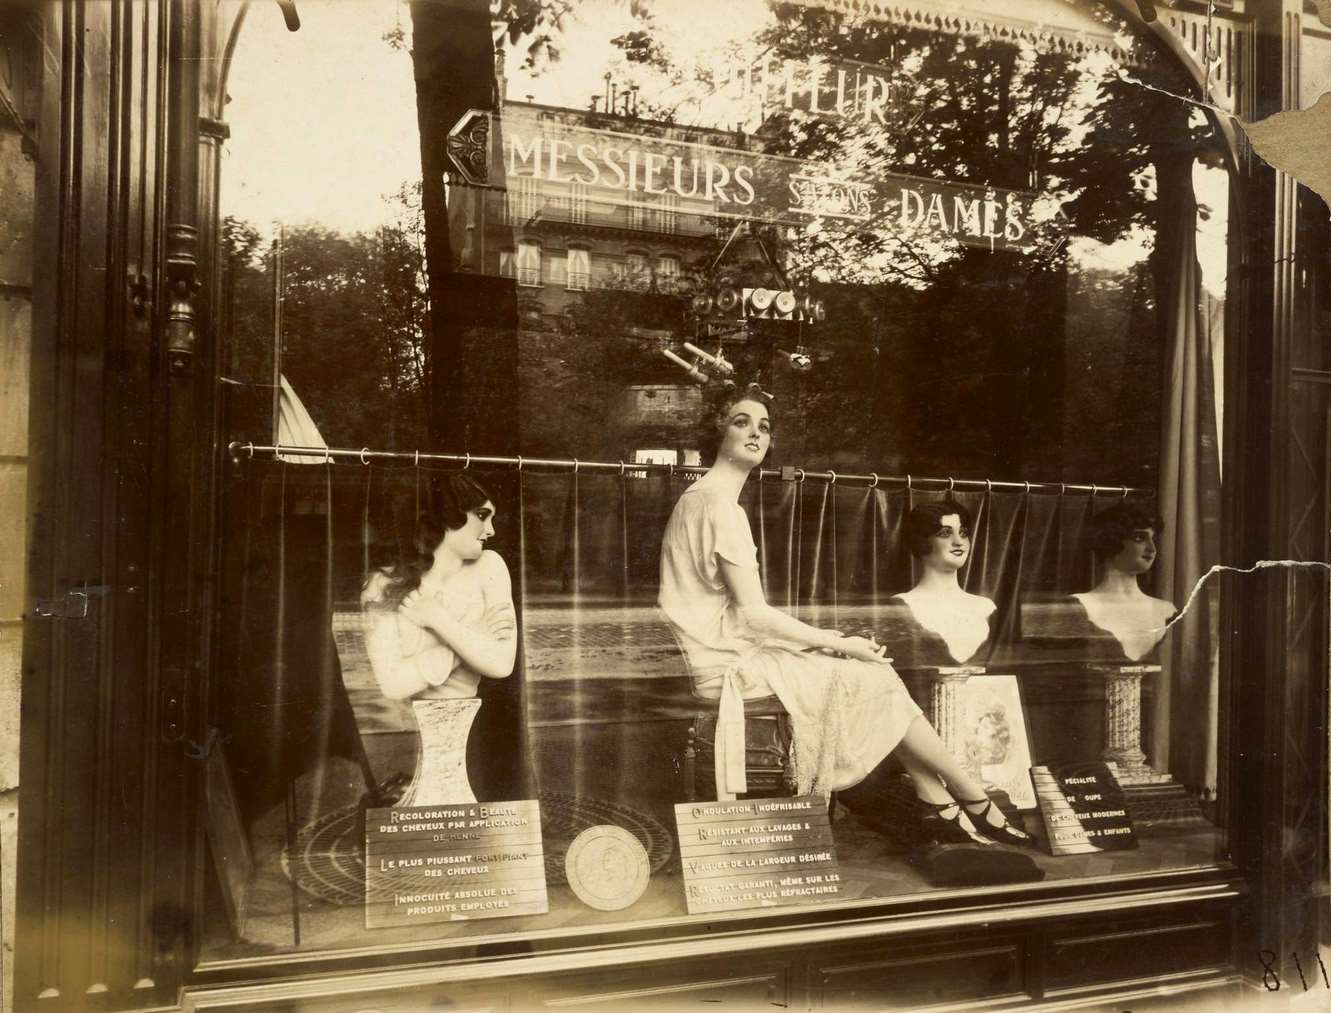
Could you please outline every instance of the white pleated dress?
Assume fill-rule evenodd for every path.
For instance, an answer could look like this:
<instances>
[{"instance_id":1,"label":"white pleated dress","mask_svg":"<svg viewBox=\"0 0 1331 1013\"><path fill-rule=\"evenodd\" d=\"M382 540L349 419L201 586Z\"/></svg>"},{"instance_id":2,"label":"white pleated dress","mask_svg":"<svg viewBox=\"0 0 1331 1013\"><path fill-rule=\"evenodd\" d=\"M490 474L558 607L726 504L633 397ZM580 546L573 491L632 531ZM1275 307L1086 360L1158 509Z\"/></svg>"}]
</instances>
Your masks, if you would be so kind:
<instances>
[{"instance_id":1,"label":"white pleated dress","mask_svg":"<svg viewBox=\"0 0 1331 1013\"><path fill-rule=\"evenodd\" d=\"M858 783L899 744L910 722L922 713L893 668L802 649L800 645L766 639L746 624L721 573L720 562L758 570L757 551L746 513L725 491L702 480L687 489L674 507L662 541L659 604L685 656L696 697L719 701L716 753L718 797L729 798L746 791L743 701L776 695L792 718L793 740L791 762L798 793L838 791Z\"/></svg>"}]
</instances>

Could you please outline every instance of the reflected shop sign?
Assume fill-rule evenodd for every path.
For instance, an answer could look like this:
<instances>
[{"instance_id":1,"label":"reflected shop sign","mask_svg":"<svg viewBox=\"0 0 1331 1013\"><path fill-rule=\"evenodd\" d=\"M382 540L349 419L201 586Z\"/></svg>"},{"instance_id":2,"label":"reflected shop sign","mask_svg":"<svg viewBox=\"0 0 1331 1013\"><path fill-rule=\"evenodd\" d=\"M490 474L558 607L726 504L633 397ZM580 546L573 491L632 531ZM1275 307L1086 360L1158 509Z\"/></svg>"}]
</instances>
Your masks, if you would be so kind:
<instances>
[{"instance_id":1,"label":"reflected shop sign","mask_svg":"<svg viewBox=\"0 0 1331 1013\"><path fill-rule=\"evenodd\" d=\"M837 171L824 164L730 147L688 142L644 132L631 134L591 128L576 121L580 114L539 109L510 102L501 118L480 110L469 111L454 125L447 138L448 155L463 183L506 190L518 180L536 180L537 200L565 202L573 191L589 202L717 217L766 221L799 227L817 219L841 220L910 238L955 242L993 250L1027 251L1036 245L1032 217L1034 194L860 169L856 173Z\"/></svg>"}]
</instances>

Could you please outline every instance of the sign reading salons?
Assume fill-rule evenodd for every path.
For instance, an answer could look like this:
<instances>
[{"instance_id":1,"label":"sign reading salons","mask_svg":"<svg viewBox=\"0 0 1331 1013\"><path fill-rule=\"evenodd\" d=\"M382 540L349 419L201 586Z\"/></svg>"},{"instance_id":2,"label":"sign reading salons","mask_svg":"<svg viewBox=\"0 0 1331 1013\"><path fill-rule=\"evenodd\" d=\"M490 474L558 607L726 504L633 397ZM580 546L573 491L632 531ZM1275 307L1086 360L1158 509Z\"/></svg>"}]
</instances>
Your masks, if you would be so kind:
<instances>
[{"instance_id":1,"label":"sign reading salons","mask_svg":"<svg viewBox=\"0 0 1331 1013\"><path fill-rule=\"evenodd\" d=\"M814 162L731 147L690 142L644 132L631 134L591 128L576 121L579 114L509 102L501 119L479 110L468 111L449 132L448 151L457 173L466 184L504 189L536 185L538 203L566 202L573 191L590 203L644 208L658 213L665 204L678 213L766 221L799 227L817 219L846 220L901 235L997 250L1025 251L1036 246L1031 215L1033 196L1016 191L876 172L868 180Z\"/></svg>"}]
</instances>

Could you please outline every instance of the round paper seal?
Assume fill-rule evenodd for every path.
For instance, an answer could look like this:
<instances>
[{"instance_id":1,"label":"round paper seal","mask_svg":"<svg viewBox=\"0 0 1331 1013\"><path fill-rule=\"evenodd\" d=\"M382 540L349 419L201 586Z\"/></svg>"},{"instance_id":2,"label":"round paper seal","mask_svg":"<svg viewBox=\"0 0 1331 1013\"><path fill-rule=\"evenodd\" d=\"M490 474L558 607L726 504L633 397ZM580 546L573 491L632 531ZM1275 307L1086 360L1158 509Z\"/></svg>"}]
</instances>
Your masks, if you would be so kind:
<instances>
[{"instance_id":1,"label":"round paper seal","mask_svg":"<svg viewBox=\"0 0 1331 1013\"><path fill-rule=\"evenodd\" d=\"M647 851L635 836L623 828L615 825L597 825L582 831L569 846L565 862L568 883L577 897L590 907L600 910L612 911L627 908L638 900L645 890L649 879L650 865Z\"/></svg>"}]
</instances>

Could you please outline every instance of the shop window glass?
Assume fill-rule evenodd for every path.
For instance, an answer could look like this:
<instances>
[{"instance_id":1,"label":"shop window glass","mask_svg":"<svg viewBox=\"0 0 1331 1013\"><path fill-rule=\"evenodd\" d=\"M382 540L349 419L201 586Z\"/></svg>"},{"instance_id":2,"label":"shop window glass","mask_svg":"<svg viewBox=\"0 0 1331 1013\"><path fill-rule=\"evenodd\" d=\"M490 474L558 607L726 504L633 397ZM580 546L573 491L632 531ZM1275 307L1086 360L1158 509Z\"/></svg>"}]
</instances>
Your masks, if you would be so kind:
<instances>
[{"instance_id":1,"label":"shop window glass","mask_svg":"<svg viewBox=\"0 0 1331 1013\"><path fill-rule=\"evenodd\" d=\"M243 925L219 902L207 914L207 957L598 936L645 924L704 933L731 916L783 919L794 902L856 912L949 886L921 842L952 832L937 770L894 742L911 726L937 728L973 824L1006 822L1035 838L998 877L1037 875L1054 885L1204 866L1225 858L1217 710L1227 669L1219 587L1205 577L1223 541L1228 274L1237 228L1221 133L1175 64L1100 3L979 3L924 19L876 5L743 2L700 28L694 4L587 0L548 22L490 22L485 5L311 4L290 34L274 4L251 9L232 65L223 189L228 429L233 441L329 447L328 455L262 451L239 461L228 487L216 725L256 868ZM730 848L701 846L686 824L750 803L775 806ZM690 606L724 606L741 582L775 609L719 631L696 628ZM836 789L820 846L782 850L806 829L780 805ZM492 809L471 853L434 842L472 796ZM334 110L357 130L292 137L289 109ZM1064 804L1083 777L1104 786L1104 808L1084 826ZM749 474L699 512L712 526L682 532L683 501ZM753 396L709 427L703 412L729 385ZM599 900L576 859L588 847L610 896ZM871 636L894 667L869 659Z\"/></svg>"},{"instance_id":2,"label":"shop window glass","mask_svg":"<svg viewBox=\"0 0 1331 1013\"><path fill-rule=\"evenodd\" d=\"M529 286L539 286L542 282L542 252L539 244L531 242L519 242L517 256L517 277L520 285Z\"/></svg>"},{"instance_id":3,"label":"shop window glass","mask_svg":"<svg viewBox=\"0 0 1331 1013\"><path fill-rule=\"evenodd\" d=\"M679 215L680 197L675 194L665 194L660 197L658 216L658 229L663 234L672 234L678 231L679 225Z\"/></svg>"},{"instance_id":4,"label":"shop window glass","mask_svg":"<svg viewBox=\"0 0 1331 1013\"><path fill-rule=\"evenodd\" d=\"M585 290L589 287L591 279L591 267L590 252L585 248L570 247L568 251L568 274L567 287L571 290Z\"/></svg>"},{"instance_id":5,"label":"shop window glass","mask_svg":"<svg viewBox=\"0 0 1331 1013\"><path fill-rule=\"evenodd\" d=\"M679 463L679 451L669 448L642 448L634 450L633 459L634 463L643 463L673 465Z\"/></svg>"},{"instance_id":6,"label":"shop window glass","mask_svg":"<svg viewBox=\"0 0 1331 1013\"><path fill-rule=\"evenodd\" d=\"M569 198L570 222L579 224L586 223L588 219L588 189L586 184L575 179L569 185Z\"/></svg>"},{"instance_id":7,"label":"shop window glass","mask_svg":"<svg viewBox=\"0 0 1331 1013\"><path fill-rule=\"evenodd\" d=\"M508 201L507 206L509 219L518 224L529 223L544 206L544 199L537 180L524 177L517 177L511 181L508 190Z\"/></svg>"},{"instance_id":8,"label":"shop window glass","mask_svg":"<svg viewBox=\"0 0 1331 1013\"><path fill-rule=\"evenodd\" d=\"M667 294L675 292L679 282L680 272L679 259L672 255L665 255L658 258L656 264L655 282L659 291Z\"/></svg>"},{"instance_id":9,"label":"shop window glass","mask_svg":"<svg viewBox=\"0 0 1331 1013\"><path fill-rule=\"evenodd\" d=\"M631 288L645 289L650 278L647 254L635 251L630 251L625 255L622 267L622 274L625 285Z\"/></svg>"}]
</instances>

